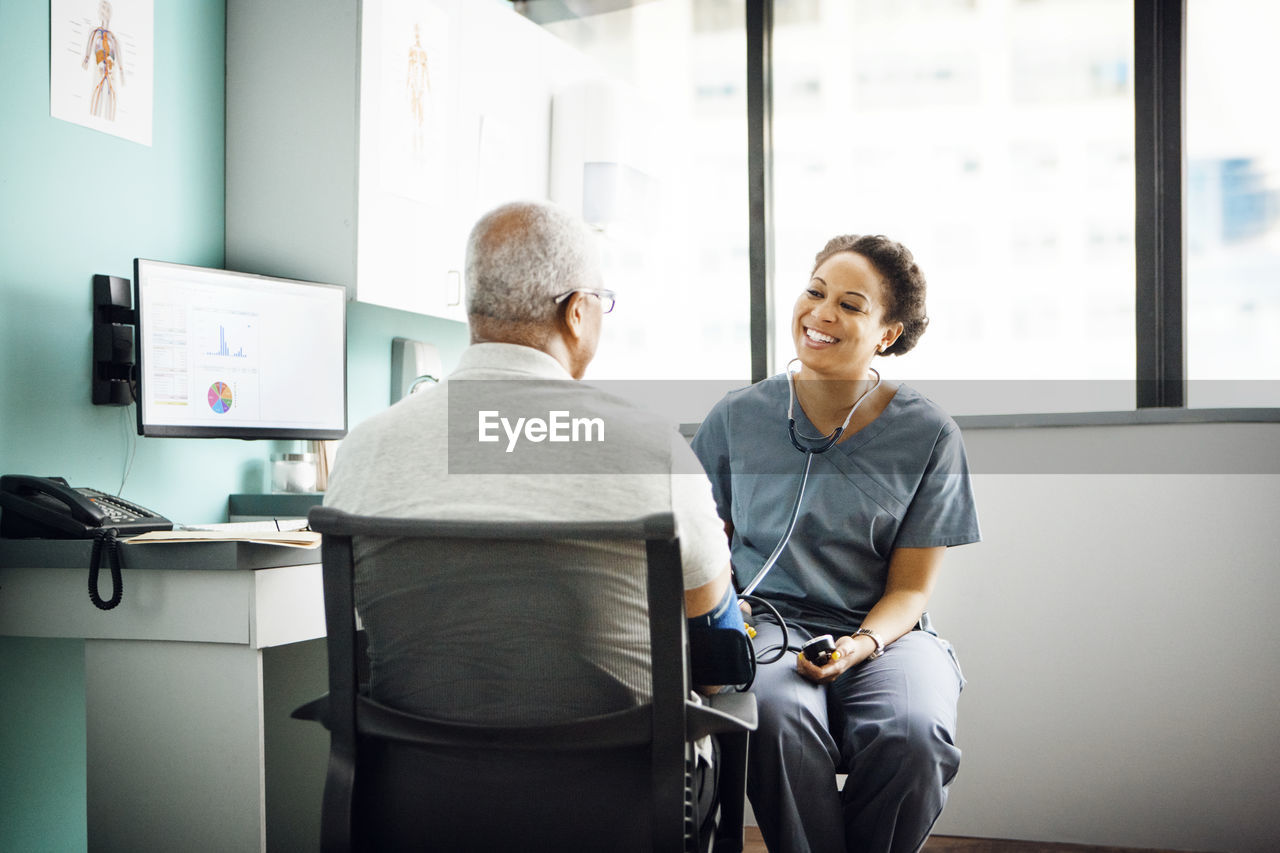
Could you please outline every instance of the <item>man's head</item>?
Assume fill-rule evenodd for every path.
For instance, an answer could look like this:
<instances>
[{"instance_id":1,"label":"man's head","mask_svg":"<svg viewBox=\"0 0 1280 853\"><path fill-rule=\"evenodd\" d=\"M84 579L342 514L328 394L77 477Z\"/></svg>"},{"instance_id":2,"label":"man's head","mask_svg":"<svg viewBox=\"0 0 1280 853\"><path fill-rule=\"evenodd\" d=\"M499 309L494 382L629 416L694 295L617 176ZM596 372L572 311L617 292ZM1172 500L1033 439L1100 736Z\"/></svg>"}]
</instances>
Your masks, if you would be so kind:
<instances>
[{"instance_id":1,"label":"man's head","mask_svg":"<svg viewBox=\"0 0 1280 853\"><path fill-rule=\"evenodd\" d=\"M584 223L552 204L537 202L514 202L499 207L484 215L473 228L467 242L466 269L466 304L473 342L499 342L519 344L543 350L562 362L573 376L580 378L598 346L602 312L601 299L591 291L601 288L602 272L593 236ZM571 294L557 303L555 299L567 293Z\"/></svg>"}]
</instances>

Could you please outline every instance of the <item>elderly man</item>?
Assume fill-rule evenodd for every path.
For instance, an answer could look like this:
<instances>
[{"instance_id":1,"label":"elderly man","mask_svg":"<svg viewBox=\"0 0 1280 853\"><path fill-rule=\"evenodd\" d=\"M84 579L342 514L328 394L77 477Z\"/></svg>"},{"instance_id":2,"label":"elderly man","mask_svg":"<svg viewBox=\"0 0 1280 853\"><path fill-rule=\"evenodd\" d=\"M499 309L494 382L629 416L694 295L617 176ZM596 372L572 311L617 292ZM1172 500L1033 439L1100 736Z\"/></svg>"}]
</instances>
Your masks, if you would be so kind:
<instances>
[{"instance_id":1,"label":"elderly man","mask_svg":"<svg viewBox=\"0 0 1280 853\"><path fill-rule=\"evenodd\" d=\"M479 219L467 242L466 282L471 344L446 382L413 395L354 428L339 451L325 503L351 513L382 516L528 520L612 520L672 511L677 522L691 635L710 626L743 629L731 586L726 541L705 474L678 432L621 400L577 381L590 364L615 297L603 287L594 237L583 223L550 204L523 202L501 206ZM495 545L483 562L504 568L500 585L463 601L423 600L421 575L398 543L356 543L356 603L369 639L372 695L384 703L435 718L530 724L616 710L649 698L644 549L625 550L620 543L585 543L540 555ZM560 627L583 652L579 667L558 663L554 673L534 662L538 651L515 625L494 632L481 655L462 640L493 601L505 597L539 620L561 619ZM538 559L582 566L581 613L555 613L539 606ZM450 568L464 578L484 568L473 564Z\"/></svg>"}]
</instances>

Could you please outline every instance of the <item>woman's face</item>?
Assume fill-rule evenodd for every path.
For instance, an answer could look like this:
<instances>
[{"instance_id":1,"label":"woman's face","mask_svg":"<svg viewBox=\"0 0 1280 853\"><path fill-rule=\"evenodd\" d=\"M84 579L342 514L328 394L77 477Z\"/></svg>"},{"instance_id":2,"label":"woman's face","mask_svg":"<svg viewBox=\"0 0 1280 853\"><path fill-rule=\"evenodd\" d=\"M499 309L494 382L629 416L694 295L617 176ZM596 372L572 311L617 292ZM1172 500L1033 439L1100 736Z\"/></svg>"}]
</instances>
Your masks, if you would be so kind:
<instances>
[{"instance_id":1,"label":"woman's face","mask_svg":"<svg viewBox=\"0 0 1280 853\"><path fill-rule=\"evenodd\" d=\"M831 256L816 269L805 290L798 296L793 313L793 337L798 357L805 368L820 374L862 379L878 347L889 347L901 332L902 324L885 325L884 316L889 304L889 293L878 272L863 255L844 250Z\"/></svg>"}]
</instances>

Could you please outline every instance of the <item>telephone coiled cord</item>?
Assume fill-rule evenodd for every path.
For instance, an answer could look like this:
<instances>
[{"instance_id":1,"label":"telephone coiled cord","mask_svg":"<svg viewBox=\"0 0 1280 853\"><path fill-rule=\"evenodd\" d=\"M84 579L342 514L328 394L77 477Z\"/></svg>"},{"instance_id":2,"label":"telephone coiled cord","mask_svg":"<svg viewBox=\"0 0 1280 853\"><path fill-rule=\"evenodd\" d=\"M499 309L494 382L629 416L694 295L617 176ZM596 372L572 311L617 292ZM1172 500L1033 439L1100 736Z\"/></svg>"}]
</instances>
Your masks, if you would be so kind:
<instances>
[{"instance_id":1,"label":"telephone coiled cord","mask_svg":"<svg viewBox=\"0 0 1280 853\"><path fill-rule=\"evenodd\" d=\"M118 532L116 528L106 528L95 531L91 555L88 588L90 600L99 610L110 610L117 606L122 598L123 586L122 582ZM104 548L107 554L113 589L111 599L104 601L98 591L98 580Z\"/></svg>"}]
</instances>

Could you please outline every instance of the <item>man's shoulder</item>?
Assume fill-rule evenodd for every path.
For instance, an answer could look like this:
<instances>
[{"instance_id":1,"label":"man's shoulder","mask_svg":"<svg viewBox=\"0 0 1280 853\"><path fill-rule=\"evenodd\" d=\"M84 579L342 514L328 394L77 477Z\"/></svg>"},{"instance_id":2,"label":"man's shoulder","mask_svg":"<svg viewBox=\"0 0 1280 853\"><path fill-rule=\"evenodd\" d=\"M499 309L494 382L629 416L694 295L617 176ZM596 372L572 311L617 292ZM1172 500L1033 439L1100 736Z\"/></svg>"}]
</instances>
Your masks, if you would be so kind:
<instances>
[{"instance_id":1,"label":"man's shoulder","mask_svg":"<svg viewBox=\"0 0 1280 853\"><path fill-rule=\"evenodd\" d=\"M351 430L339 447L325 504L347 504L339 507L353 511L367 511L368 496L383 489L391 481L411 476L421 476L443 466L443 449L447 428L447 398L442 385L427 388L364 420Z\"/></svg>"},{"instance_id":2,"label":"man's shoulder","mask_svg":"<svg viewBox=\"0 0 1280 853\"><path fill-rule=\"evenodd\" d=\"M448 382L428 386L367 418L350 431L342 446L380 439L405 431L416 433L438 426L443 427L448 403Z\"/></svg>"}]
</instances>

